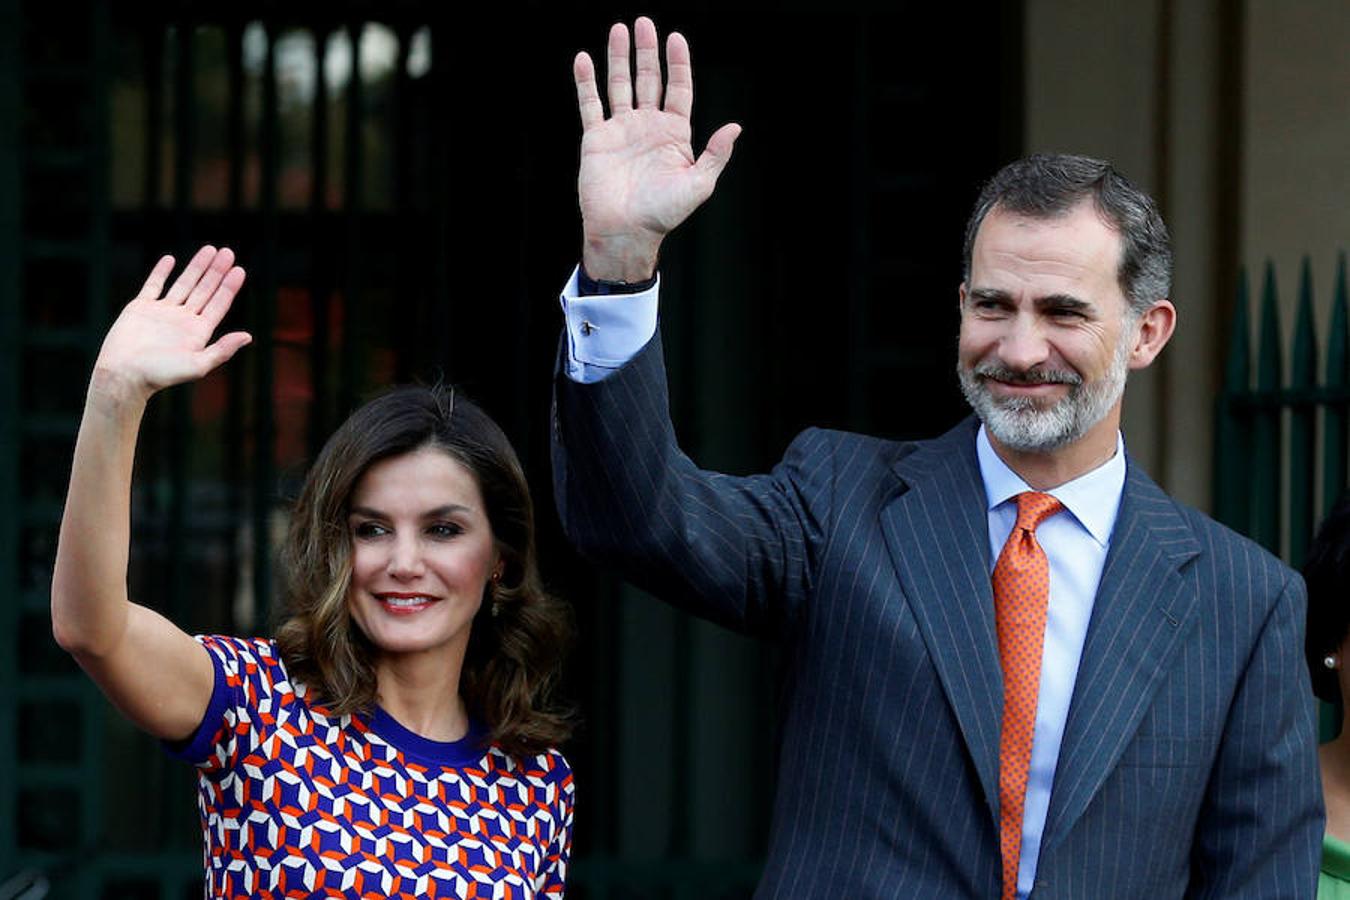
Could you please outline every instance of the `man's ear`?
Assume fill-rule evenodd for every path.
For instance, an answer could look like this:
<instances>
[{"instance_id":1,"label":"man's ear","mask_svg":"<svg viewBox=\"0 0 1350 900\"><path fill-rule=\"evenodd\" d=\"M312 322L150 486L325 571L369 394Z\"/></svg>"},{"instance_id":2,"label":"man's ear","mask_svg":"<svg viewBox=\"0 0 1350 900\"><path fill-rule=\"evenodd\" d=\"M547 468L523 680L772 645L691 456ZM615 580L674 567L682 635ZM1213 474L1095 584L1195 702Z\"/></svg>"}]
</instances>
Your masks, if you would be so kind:
<instances>
[{"instance_id":1,"label":"man's ear","mask_svg":"<svg viewBox=\"0 0 1350 900\"><path fill-rule=\"evenodd\" d=\"M967 285L965 281L962 281L959 286L958 291L958 305L960 311L964 311L965 302L967 297Z\"/></svg>"},{"instance_id":2,"label":"man's ear","mask_svg":"<svg viewBox=\"0 0 1350 900\"><path fill-rule=\"evenodd\" d=\"M1140 316L1137 326L1137 332L1128 363L1129 369L1142 369L1150 365L1170 339L1174 331L1176 322L1176 310L1170 300L1164 299L1157 302Z\"/></svg>"}]
</instances>

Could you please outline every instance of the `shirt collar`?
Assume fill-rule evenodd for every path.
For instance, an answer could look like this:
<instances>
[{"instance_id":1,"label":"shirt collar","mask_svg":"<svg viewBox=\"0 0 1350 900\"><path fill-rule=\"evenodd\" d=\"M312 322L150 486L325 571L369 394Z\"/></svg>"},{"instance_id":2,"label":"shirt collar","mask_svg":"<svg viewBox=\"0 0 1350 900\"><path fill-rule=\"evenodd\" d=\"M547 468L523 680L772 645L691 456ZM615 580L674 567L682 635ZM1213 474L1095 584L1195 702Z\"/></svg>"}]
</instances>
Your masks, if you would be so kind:
<instances>
[{"instance_id":1,"label":"shirt collar","mask_svg":"<svg viewBox=\"0 0 1350 900\"><path fill-rule=\"evenodd\" d=\"M1108 545L1119 507L1126 475L1126 463L1122 436L1118 430L1116 453L1102 465L1050 491L1101 546ZM981 424L977 436L977 455L987 502L987 509L991 511L1020 493L1032 490L995 452L988 438L985 426Z\"/></svg>"}]
</instances>

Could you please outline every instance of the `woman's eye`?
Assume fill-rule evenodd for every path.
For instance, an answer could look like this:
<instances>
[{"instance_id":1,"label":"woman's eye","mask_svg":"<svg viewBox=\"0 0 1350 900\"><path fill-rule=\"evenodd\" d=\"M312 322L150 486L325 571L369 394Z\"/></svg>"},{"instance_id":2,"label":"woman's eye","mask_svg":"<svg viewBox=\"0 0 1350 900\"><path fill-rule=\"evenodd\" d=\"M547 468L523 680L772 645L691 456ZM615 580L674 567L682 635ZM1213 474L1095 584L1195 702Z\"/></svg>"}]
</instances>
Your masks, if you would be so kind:
<instances>
[{"instance_id":1,"label":"woman's eye","mask_svg":"<svg viewBox=\"0 0 1350 900\"><path fill-rule=\"evenodd\" d=\"M428 527L428 533L435 537L442 538L451 538L463 533L463 529L459 525L452 523L436 523Z\"/></svg>"},{"instance_id":2,"label":"woman's eye","mask_svg":"<svg viewBox=\"0 0 1350 900\"><path fill-rule=\"evenodd\" d=\"M361 538L370 538L377 537L386 533L386 529L378 523L369 521L357 523L353 531L356 537Z\"/></svg>"}]
</instances>

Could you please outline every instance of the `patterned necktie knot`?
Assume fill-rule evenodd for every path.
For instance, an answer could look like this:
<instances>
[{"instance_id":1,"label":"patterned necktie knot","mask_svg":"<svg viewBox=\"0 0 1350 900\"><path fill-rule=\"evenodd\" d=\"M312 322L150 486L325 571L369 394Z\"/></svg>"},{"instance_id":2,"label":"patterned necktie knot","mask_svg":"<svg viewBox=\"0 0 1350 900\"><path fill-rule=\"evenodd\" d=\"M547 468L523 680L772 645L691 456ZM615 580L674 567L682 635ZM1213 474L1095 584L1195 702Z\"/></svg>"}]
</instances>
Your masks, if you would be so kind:
<instances>
[{"instance_id":1,"label":"patterned necktie knot","mask_svg":"<svg viewBox=\"0 0 1350 900\"><path fill-rule=\"evenodd\" d=\"M1063 509L1062 503L1051 495L1039 492L1029 491L1016 495L1018 513L1015 528L1034 533L1036 529L1045 519Z\"/></svg>"}]
</instances>

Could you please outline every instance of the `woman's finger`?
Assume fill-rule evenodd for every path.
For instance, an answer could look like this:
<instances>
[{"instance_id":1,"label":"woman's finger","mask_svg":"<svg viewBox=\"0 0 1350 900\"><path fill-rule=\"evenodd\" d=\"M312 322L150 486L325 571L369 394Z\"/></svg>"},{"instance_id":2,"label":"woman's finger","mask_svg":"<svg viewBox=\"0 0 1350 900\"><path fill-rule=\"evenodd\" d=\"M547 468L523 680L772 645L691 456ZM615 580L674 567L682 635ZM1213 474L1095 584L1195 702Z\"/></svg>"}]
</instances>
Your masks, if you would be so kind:
<instances>
[{"instance_id":1,"label":"woman's finger","mask_svg":"<svg viewBox=\"0 0 1350 900\"><path fill-rule=\"evenodd\" d=\"M228 248L221 248L216 254L202 276L186 299L185 305L191 312L200 313L210 300L233 265L235 258L233 251Z\"/></svg>"},{"instance_id":2,"label":"woman's finger","mask_svg":"<svg viewBox=\"0 0 1350 900\"><path fill-rule=\"evenodd\" d=\"M217 252L214 247L207 245L199 249L163 298L165 302L180 304L184 302L192 289L197 283Z\"/></svg>"},{"instance_id":3,"label":"woman's finger","mask_svg":"<svg viewBox=\"0 0 1350 900\"><path fill-rule=\"evenodd\" d=\"M163 255L152 269L136 298L140 300L157 300L163 291L165 283L175 264L175 258L170 255Z\"/></svg>"},{"instance_id":4,"label":"woman's finger","mask_svg":"<svg viewBox=\"0 0 1350 900\"><path fill-rule=\"evenodd\" d=\"M243 268L235 266L224 275L219 284L199 313L213 329L218 325L230 308L234 298L246 280L246 273Z\"/></svg>"}]
</instances>

